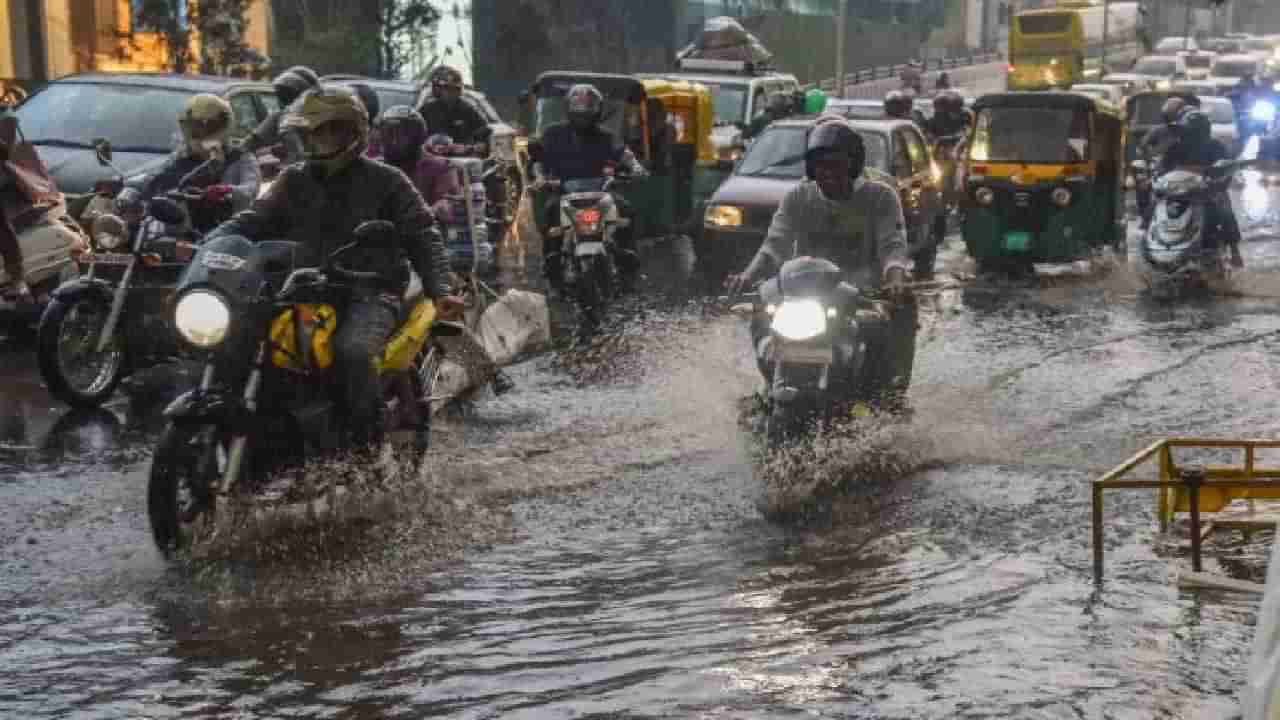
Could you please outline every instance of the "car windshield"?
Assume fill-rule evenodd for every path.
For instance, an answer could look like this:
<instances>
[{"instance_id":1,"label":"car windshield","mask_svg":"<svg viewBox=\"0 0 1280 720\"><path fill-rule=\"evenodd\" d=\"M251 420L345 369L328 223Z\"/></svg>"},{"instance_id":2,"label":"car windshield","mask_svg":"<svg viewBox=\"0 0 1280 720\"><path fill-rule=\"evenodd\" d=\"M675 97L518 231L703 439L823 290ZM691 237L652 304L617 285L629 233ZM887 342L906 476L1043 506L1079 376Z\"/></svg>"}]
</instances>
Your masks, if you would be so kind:
<instances>
[{"instance_id":1,"label":"car windshield","mask_svg":"<svg viewBox=\"0 0 1280 720\"><path fill-rule=\"evenodd\" d=\"M882 103L877 102L873 103L851 103L833 104L829 105L830 109L840 113L849 118L866 119L876 119L883 118L885 115Z\"/></svg>"},{"instance_id":2,"label":"car windshield","mask_svg":"<svg viewBox=\"0 0 1280 720\"><path fill-rule=\"evenodd\" d=\"M55 82L34 95L14 111L26 138L35 144L67 143L87 146L97 137L107 138L117 151L167 153L177 146L178 136L177 118L184 105L195 93L190 91L148 86L65 82Z\"/></svg>"},{"instance_id":3,"label":"car windshield","mask_svg":"<svg viewBox=\"0 0 1280 720\"><path fill-rule=\"evenodd\" d=\"M1209 116L1212 123L1217 124L1234 124L1236 120L1232 103L1228 100L1222 99L1202 99L1202 108Z\"/></svg>"},{"instance_id":4,"label":"car windshield","mask_svg":"<svg viewBox=\"0 0 1280 720\"><path fill-rule=\"evenodd\" d=\"M1160 111L1170 96L1159 94L1155 95L1140 95L1129 99L1129 125L1157 125L1166 123Z\"/></svg>"},{"instance_id":5,"label":"car windshield","mask_svg":"<svg viewBox=\"0 0 1280 720\"><path fill-rule=\"evenodd\" d=\"M1214 64L1212 72L1215 75L1220 77L1241 78L1245 77L1246 75L1257 74L1257 67L1255 63L1241 60L1234 61L1221 61Z\"/></svg>"},{"instance_id":6,"label":"car windshield","mask_svg":"<svg viewBox=\"0 0 1280 720\"><path fill-rule=\"evenodd\" d=\"M805 176L804 158L808 128L792 126L773 128L764 133L749 149L736 173L743 176L776 178L781 179L799 179ZM888 165L887 139L880 133L858 130L866 149L868 166L887 172Z\"/></svg>"},{"instance_id":7,"label":"car windshield","mask_svg":"<svg viewBox=\"0 0 1280 720\"><path fill-rule=\"evenodd\" d=\"M1089 156L1088 139L1089 117L1086 111L1055 108L998 107L984 109L979 114L970 156L972 160L982 162L1009 162L1055 164L1084 162Z\"/></svg>"},{"instance_id":8,"label":"car windshield","mask_svg":"<svg viewBox=\"0 0 1280 720\"><path fill-rule=\"evenodd\" d=\"M714 125L728 125L745 123L747 87L743 86L722 85L711 83L704 83L710 90L713 96L714 120Z\"/></svg>"},{"instance_id":9,"label":"car windshield","mask_svg":"<svg viewBox=\"0 0 1280 720\"><path fill-rule=\"evenodd\" d=\"M1176 71L1176 61L1170 58L1143 58L1136 63L1133 70L1134 73L1141 74L1163 76L1172 76Z\"/></svg>"},{"instance_id":10,"label":"car windshield","mask_svg":"<svg viewBox=\"0 0 1280 720\"><path fill-rule=\"evenodd\" d=\"M1209 68L1212 63L1212 57L1208 55L1186 55L1184 59L1188 68Z\"/></svg>"}]
</instances>

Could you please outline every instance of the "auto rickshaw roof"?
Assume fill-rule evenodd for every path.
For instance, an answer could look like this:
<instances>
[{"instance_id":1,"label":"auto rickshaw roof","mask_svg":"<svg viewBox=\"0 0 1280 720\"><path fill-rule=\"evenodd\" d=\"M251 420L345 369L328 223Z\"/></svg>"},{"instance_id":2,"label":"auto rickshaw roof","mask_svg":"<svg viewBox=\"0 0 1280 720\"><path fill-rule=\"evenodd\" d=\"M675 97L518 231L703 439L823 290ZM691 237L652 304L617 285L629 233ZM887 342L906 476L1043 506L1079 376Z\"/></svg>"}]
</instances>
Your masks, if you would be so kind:
<instances>
[{"instance_id":1,"label":"auto rickshaw roof","mask_svg":"<svg viewBox=\"0 0 1280 720\"><path fill-rule=\"evenodd\" d=\"M548 71L539 75L533 86L534 95L551 94L562 95L575 84L591 84L608 98L620 98L632 103L641 102L645 96L645 88L639 79L630 75L580 72L576 71Z\"/></svg>"},{"instance_id":2,"label":"auto rickshaw roof","mask_svg":"<svg viewBox=\"0 0 1280 720\"><path fill-rule=\"evenodd\" d=\"M972 108L975 112L986 108L1015 107L1075 109L1100 112L1118 115L1121 111L1111 103L1079 93L1067 91L1039 91L1037 92L1008 92L983 95L974 102Z\"/></svg>"}]
</instances>

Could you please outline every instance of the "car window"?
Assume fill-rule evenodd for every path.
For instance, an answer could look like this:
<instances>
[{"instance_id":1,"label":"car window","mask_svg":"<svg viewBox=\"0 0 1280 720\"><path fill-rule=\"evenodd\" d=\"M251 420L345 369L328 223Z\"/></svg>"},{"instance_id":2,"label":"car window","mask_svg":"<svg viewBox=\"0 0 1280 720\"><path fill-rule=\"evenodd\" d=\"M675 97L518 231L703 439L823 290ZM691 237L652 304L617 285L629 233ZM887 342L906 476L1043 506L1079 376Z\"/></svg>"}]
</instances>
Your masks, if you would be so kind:
<instances>
[{"instance_id":1,"label":"car window","mask_svg":"<svg viewBox=\"0 0 1280 720\"><path fill-rule=\"evenodd\" d=\"M230 96L228 100L231 105L234 118L231 136L237 138L245 136L252 132L260 122L258 107L251 92L240 92Z\"/></svg>"},{"instance_id":2,"label":"car window","mask_svg":"<svg viewBox=\"0 0 1280 720\"><path fill-rule=\"evenodd\" d=\"M918 173L924 171L928 168L929 159L926 147L918 132L914 130L904 130L900 132L905 142L914 173Z\"/></svg>"},{"instance_id":3,"label":"car window","mask_svg":"<svg viewBox=\"0 0 1280 720\"><path fill-rule=\"evenodd\" d=\"M1257 67L1256 63L1250 61L1236 60L1226 60L1213 63L1212 75L1223 77L1228 77L1241 78L1247 75L1253 74L1257 74Z\"/></svg>"},{"instance_id":4,"label":"car window","mask_svg":"<svg viewBox=\"0 0 1280 720\"><path fill-rule=\"evenodd\" d=\"M280 109L280 104L279 100L274 93L261 93L257 96L268 114L275 112Z\"/></svg>"},{"instance_id":5,"label":"car window","mask_svg":"<svg viewBox=\"0 0 1280 720\"><path fill-rule=\"evenodd\" d=\"M117 151L166 153L176 147L178 139L177 118L185 103L194 95L192 91L145 86L66 82L55 82L33 95L14 111L27 138L38 144L42 142L86 144L96 137L107 138Z\"/></svg>"},{"instance_id":6,"label":"car window","mask_svg":"<svg viewBox=\"0 0 1280 720\"><path fill-rule=\"evenodd\" d=\"M762 87L756 89L753 95L751 114L753 119L759 116L765 109L767 105L764 89Z\"/></svg>"}]
</instances>

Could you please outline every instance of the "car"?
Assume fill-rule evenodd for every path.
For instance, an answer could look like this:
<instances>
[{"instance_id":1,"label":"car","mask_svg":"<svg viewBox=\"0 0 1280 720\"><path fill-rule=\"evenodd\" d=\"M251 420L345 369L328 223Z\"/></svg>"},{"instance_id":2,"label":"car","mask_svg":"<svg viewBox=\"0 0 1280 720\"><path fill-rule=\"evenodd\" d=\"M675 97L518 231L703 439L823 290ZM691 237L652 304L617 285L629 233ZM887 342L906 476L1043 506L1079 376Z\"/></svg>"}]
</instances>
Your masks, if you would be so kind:
<instances>
[{"instance_id":1,"label":"car","mask_svg":"<svg viewBox=\"0 0 1280 720\"><path fill-rule=\"evenodd\" d=\"M34 144L61 192L76 194L90 192L98 181L109 179L98 162L91 142L98 137L110 140L114 152L113 163L131 179L158 170L181 141L176 118L187 101L198 93L212 93L230 101L234 115L231 139L247 137L279 104L270 84L234 78L163 73L115 73L99 72L68 75L46 84L13 110L27 139Z\"/></svg>"},{"instance_id":2,"label":"car","mask_svg":"<svg viewBox=\"0 0 1280 720\"><path fill-rule=\"evenodd\" d=\"M1225 38L1213 38L1206 42L1205 48L1210 50L1220 55L1225 54L1237 54L1243 51L1242 43L1239 39Z\"/></svg>"},{"instance_id":3,"label":"car","mask_svg":"<svg viewBox=\"0 0 1280 720\"><path fill-rule=\"evenodd\" d=\"M1221 93L1237 85L1243 77L1250 75L1256 76L1260 75L1264 65L1255 55L1247 54L1234 54L1232 55L1221 55L1215 59L1209 79L1217 85Z\"/></svg>"},{"instance_id":4,"label":"car","mask_svg":"<svg viewBox=\"0 0 1280 720\"><path fill-rule=\"evenodd\" d=\"M1148 76L1126 73L1110 73L1097 80L1102 84L1113 85L1119 87L1123 95L1127 97L1140 92L1154 90L1157 80Z\"/></svg>"},{"instance_id":5,"label":"car","mask_svg":"<svg viewBox=\"0 0 1280 720\"><path fill-rule=\"evenodd\" d=\"M1185 59L1180 55L1170 55L1148 55L1138 59L1131 69L1130 74L1144 76L1151 79L1154 83L1156 89L1162 90L1169 89L1173 82L1187 78L1187 68Z\"/></svg>"},{"instance_id":6,"label":"car","mask_svg":"<svg viewBox=\"0 0 1280 720\"><path fill-rule=\"evenodd\" d=\"M1178 51L1187 50L1192 51L1199 50L1200 46L1194 37L1169 36L1159 40L1153 48L1153 52L1157 54L1165 54L1174 53Z\"/></svg>"},{"instance_id":7,"label":"car","mask_svg":"<svg viewBox=\"0 0 1280 720\"><path fill-rule=\"evenodd\" d=\"M733 172L714 194L708 204L704 218L704 231L698 247L699 263L706 275L714 282L746 266L757 251L766 235L774 214L784 195L805 177L804 151L808 134L816 119L813 115L780 120L770 125L749 148ZM859 120L850 121L866 143L869 172L896 185L901 197L907 222L907 233L913 247L920 247L933 240L929 234L936 214L943 211L939 177L928 145L920 129L913 123L903 120Z\"/></svg>"},{"instance_id":8,"label":"car","mask_svg":"<svg viewBox=\"0 0 1280 720\"><path fill-rule=\"evenodd\" d=\"M1216 53L1209 51L1203 50L1201 51L1193 51L1179 52L1178 56L1183 59L1186 70L1186 79L1197 80L1208 78Z\"/></svg>"},{"instance_id":9,"label":"car","mask_svg":"<svg viewBox=\"0 0 1280 720\"><path fill-rule=\"evenodd\" d=\"M1101 99L1118 107L1122 107L1124 100L1124 94L1121 88L1117 85L1102 83L1086 83L1082 84L1076 84L1071 87L1071 91L1084 93L1093 97Z\"/></svg>"},{"instance_id":10,"label":"car","mask_svg":"<svg viewBox=\"0 0 1280 720\"><path fill-rule=\"evenodd\" d=\"M832 98L827 101L826 111L838 113L849 119L883 119L885 116L883 100L873 99L854 99Z\"/></svg>"},{"instance_id":11,"label":"car","mask_svg":"<svg viewBox=\"0 0 1280 720\"><path fill-rule=\"evenodd\" d=\"M1212 125L1212 136L1224 145L1232 158L1238 156L1242 149L1238 126L1233 104L1228 98L1213 96L1200 96L1202 110L1208 115Z\"/></svg>"},{"instance_id":12,"label":"car","mask_svg":"<svg viewBox=\"0 0 1280 720\"><path fill-rule=\"evenodd\" d=\"M1202 97L1220 96L1220 88L1216 83L1208 79L1198 80L1188 80L1179 81L1174 83L1171 89L1176 92L1188 93Z\"/></svg>"},{"instance_id":13,"label":"car","mask_svg":"<svg viewBox=\"0 0 1280 720\"><path fill-rule=\"evenodd\" d=\"M1255 55L1260 61L1265 62L1274 57L1275 48L1272 42L1264 38L1256 38L1243 39L1241 53Z\"/></svg>"}]
</instances>

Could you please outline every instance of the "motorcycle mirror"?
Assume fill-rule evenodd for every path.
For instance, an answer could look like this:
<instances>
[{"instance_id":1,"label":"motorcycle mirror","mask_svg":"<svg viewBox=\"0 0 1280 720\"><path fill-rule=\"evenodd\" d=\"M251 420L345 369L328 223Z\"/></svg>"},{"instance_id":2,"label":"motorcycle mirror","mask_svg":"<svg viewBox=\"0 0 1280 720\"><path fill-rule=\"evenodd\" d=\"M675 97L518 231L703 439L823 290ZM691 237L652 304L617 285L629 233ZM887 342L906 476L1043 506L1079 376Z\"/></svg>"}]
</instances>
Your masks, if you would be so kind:
<instances>
[{"instance_id":1,"label":"motorcycle mirror","mask_svg":"<svg viewBox=\"0 0 1280 720\"><path fill-rule=\"evenodd\" d=\"M119 237L126 237L128 233L125 221L117 215L110 213L103 213L96 216L93 221L91 227L91 235L96 238L104 234Z\"/></svg>"},{"instance_id":2,"label":"motorcycle mirror","mask_svg":"<svg viewBox=\"0 0 1280 720\"><path fill-rule=\"evenodd\" d=\"M393 222L383 220L372 220L360 224L353 233L357 243L365 247L376 247L389 246L394 238L396 228Z\"/></svg>"},{"instance_id":3,"label":"motorcycle mirror","mask_svg":"<svg viewBox=\"0 0 1280 720\"><path fill-rule=\"evenodd\" d=\"M168 225L179 225L184 224L187 218L187 214L183 207L176 202L166 197L158 197L151 200L148 206L148 213L154 218Z\"/></svg>"},{"instance_id":4,"label":"motorcycle mirror","mask_svg":"<svg viewBox=\"0 0 1280 720\"><path fill-rule=\"evenodd\" d=\"M104 138L95 138L92 143L98 163L102 166L106 167L110 166L113 158L113 153L110 141Z\"/></svg>"}]
</instances>

